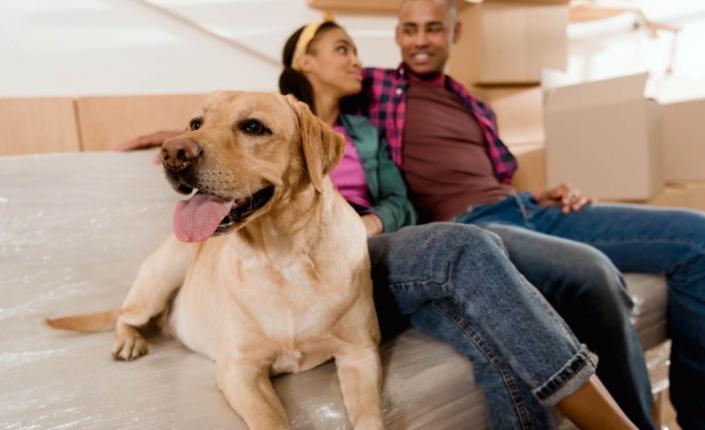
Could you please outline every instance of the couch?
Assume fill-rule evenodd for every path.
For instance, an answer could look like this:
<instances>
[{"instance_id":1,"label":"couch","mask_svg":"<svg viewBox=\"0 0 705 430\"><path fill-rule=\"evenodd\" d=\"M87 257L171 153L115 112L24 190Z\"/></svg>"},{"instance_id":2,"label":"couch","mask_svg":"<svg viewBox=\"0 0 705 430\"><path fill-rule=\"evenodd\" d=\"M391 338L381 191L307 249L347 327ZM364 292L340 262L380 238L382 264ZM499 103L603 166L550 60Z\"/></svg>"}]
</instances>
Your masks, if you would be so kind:
<instances>
[{"instance_id":1,"label":"couch","mask_svg":"<svg viewBox=\"0 0 705 430\"><path fill-rule=\"evenodd\" d=\"M0 157L0 320L3 329L0 338L0 367L4 389L0 401L0 423L10 428L245 429L244 424L225 402L216 385L214 363L161 335L150 339L150 354L134 362L116 362L110 355L113 333L81 334L55 331L42 324L43 318L119 307L142 260L170 233L172 208L180 197L167 185L160 168L151 162L152 152L118 153L100 152L9 156ZM384 368L384 410L387 429L488 429L483 393L474 382L471 364L449 347L412 330L381 346ZM332 362L309 371L275 378L274 385L285 404L294 429L349 429ZM656 391L660 393L668 386L664 371L668 353L665 318L666 294L663 276L629 275L627 281L636 301L634 319L644 347L649 349ZM561 427L570 428L571 424L563 419Z\"/></svg>"}]
</instances>

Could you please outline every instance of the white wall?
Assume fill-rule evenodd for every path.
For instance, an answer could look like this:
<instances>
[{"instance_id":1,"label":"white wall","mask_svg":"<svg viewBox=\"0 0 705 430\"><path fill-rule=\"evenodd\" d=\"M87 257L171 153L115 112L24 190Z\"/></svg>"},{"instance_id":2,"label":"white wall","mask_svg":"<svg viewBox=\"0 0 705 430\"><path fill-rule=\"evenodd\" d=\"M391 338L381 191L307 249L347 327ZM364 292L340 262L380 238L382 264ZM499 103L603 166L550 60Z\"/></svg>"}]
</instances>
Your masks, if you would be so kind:
<instances>
[{"instance_id":1,"label":"white wall","mask_svg":"<svg viewBox=\"0 0 705 430\"><path fill-rule=\"evenodd\" d=\"M21 96L176 93L205 92L221 88L232 88L256 90L275 90L280 67L279 62L281 49L287 36L301 25L320 17L320 13L307 7L304 0L156 0L149 2L137 0L0 0L0 97ZM394 20L392 16L381 17L339 16L339 21L348 28L353 38L358 42L363 63L393 66L400 60L392 39ZM214 33L224 36L232 42L220 40L180 20L180 15Z\"/></svg>"},{"instance_id":2,"label":"white wall","mask_svg":"<svg viewBox=\"0 0 705 430\"><path fill-rule=\"evenodd\" d=\"M221 88L276 90L281 48L287 36L301 25L319 18L320 13L307 7L303 0L0 0L0 97L21 96L176 93L205 92ZM656 40L647 39L643 31L631 31L633 19L627 14L603 21L571 25L568 32L570 53L568 72L574 80L593 79L646 70L658 75L663 73L670 50L670 36L665 35ZM705 77L705 58L702 46L705 39L705 0L638 0L633 3L642 5L649 18L683 25L675 56L675 75L692 79ZM358 45L363 62L370 65L395 66L400 58L393 40L394 16L373 17L358 15L337 15L338 20L347 28ZM227 39L221 40L189 25L189 21Z\"/></svg>"},{"instance_id":3,"label":"white wall","mask_svg":"<svg viewBox=\"0 0 705 430\"><path fill-rule=\"evenodd\" d=\"M670 58L673 54L673 76L683 79L695 79L705 77L705 57L702 53L705 39L705 0L640 0L629 3L640 6L646 16L651 20L678 26L683 28L676 40L675 51L672 52L674 38L672 33L660 32L657 39L649 38L643 28L634 29L635 15L631 13L622 14L608 19L586 23L578 23L570 25L568 30L569 44L569 61L568 73L574 81L580 81L612 77L649 70L653 78L659 79L665 76Z\"/></svg>"}]
</instances>

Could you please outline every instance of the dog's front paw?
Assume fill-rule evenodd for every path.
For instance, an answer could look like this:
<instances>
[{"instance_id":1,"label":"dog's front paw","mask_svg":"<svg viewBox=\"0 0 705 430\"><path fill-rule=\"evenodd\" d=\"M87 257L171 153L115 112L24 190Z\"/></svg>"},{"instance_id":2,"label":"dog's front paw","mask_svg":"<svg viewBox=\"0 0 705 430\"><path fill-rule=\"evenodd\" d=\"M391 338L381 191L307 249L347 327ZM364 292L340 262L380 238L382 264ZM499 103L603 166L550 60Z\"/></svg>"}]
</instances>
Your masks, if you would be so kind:
<instances>
[{"instance_id":1,"label":"dog's front paw","mask_svg":"<svg viewBox=\"0 0 705 430\"><path fill-rule=\"evenodd\" d=\"M354 430L384 430L384 424L381 416L374 414L362 417L361 417L355 422L353 426Z\"/></svg>"},{"instance_id":2,"label":"dog's front paw","mask_svg":"<svg viewBox=\"0 0 705 430\"><path fill-rule=\"evenodd\" d=\"M148 346L146 340L141 336L137 330L130 326L126 326L121 329L123 330L118 330L116 342L115 342L112 354L115 359L129 361L136 359L148 353Z\"/></svg>"}]
</instances>

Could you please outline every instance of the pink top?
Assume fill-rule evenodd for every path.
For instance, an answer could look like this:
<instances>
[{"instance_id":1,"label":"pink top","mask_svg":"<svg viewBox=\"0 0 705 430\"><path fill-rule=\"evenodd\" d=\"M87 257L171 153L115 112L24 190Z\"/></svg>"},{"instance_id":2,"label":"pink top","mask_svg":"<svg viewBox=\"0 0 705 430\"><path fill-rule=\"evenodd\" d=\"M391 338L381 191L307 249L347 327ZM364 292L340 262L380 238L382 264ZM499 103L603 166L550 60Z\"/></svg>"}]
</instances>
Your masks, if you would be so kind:
<instances>
[{"instance_id":1,"label":"pink top","mask_svg":"<svg viewBox=\"0 0 705 430\"><path fill-rule=\"evenodd\" d=\"M347 201L364 209L368 209L373 207L370 197L364 170L358 153L349 135L342 125L336 125L332 128L344 137L345 141L345 149L343 159L330 173L331 179L338 190Z\"/></svg>"}]
</instances>

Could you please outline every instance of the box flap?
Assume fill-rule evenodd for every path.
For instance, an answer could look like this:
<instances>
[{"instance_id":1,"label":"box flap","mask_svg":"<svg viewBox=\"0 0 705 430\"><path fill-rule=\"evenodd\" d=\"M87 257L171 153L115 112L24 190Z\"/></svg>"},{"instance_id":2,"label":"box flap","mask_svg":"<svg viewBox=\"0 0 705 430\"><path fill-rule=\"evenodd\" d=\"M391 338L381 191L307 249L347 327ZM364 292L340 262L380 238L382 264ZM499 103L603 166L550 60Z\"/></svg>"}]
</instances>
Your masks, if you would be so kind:
<instances>
[{"instance_id":1,"label":"box flap","mask_svg":"<svg viewBox=\"0 0 705 430\"><path fill-rule=\"evenodd\" d=\"M562 86L557 86L552 88L544 86L545 90L544 99L544 107L546 111L567 110L639 100L644 98L644 92L649 73L645 72L638 74L604 80L587 82Z\"/></svg>"}]
</instances>

